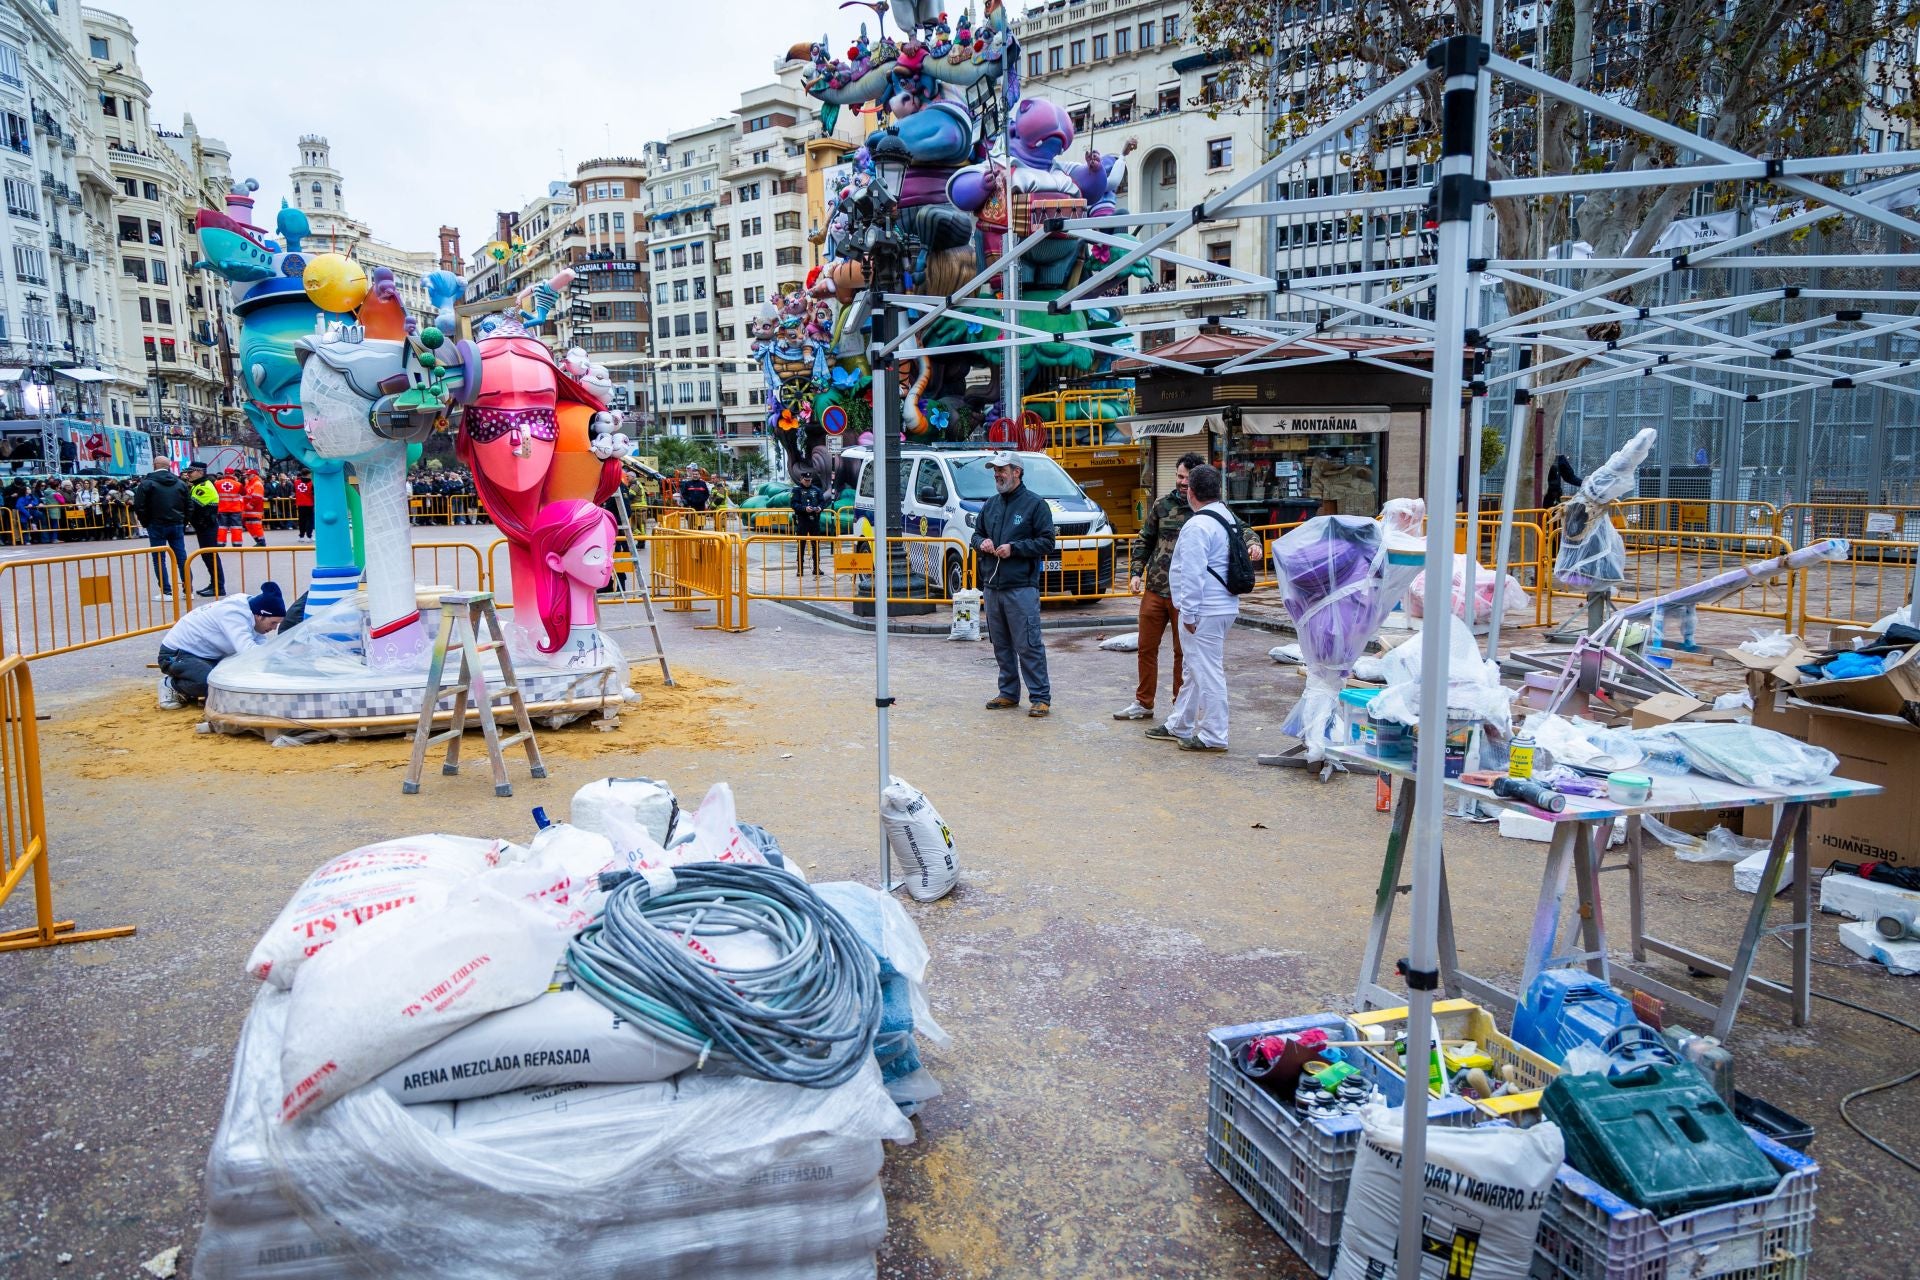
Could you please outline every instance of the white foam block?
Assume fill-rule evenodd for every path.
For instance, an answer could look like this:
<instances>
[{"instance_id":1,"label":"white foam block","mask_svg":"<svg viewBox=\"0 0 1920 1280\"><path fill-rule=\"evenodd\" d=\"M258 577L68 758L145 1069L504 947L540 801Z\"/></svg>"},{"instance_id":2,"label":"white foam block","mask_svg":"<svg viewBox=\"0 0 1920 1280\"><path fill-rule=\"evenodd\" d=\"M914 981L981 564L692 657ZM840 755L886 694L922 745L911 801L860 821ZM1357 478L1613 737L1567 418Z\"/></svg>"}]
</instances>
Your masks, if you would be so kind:
<instances>
[{"instance_id":1,"label":"white foam block","mask_svg":"<svg viewBox=\"0 0 1920 1280\"><path fill-rule=\"evenodd\" d=\"M1504 837L1546 843L1552 842L1553 824L1545 820L1511 809L1502 809L1498 821L1499 833Z\"/></svg>"},{"instance_id":2,"label":"white foam block","mask_svg":"<svg viewBox=\"0 0 1920 1280\"><path fill-rule=\"evenodd\" d=\"M1770 850L1762 849L1733 864L1733 884L1738 891L1750 894L1757 892ZM1777 892L1783 892L1792 885L1792 863L1790 859L1782 872L1781 881Z\"/></svg>"},{"instance_id":3,"label":"white foam block","mask_svg":"<svg viewBox=\"0 0 1920 1280\"><path fill-rule=\"evenodd\" d=\"M1834 873L1823 876L1820 881L1820 909L1825 912L1843 915L1853 920L1871 922L1898 909L1920 912L1920 893L1846 874Z\"/></svg>"},{"instance_id":4,"label":"white foam block","mask_svg":"<svg viewBox=\"0 0 1920 1280\"><path fill-rule=\"evenodd\" d=\"M1838 926L1840 940L1848 949L1856 954L1884 965L1893 976L1906 976L1920 973L1920 940L1889 941L1878 934L1873 924L1862 921L1849 921Z\"/></svg>"}]
</instances>

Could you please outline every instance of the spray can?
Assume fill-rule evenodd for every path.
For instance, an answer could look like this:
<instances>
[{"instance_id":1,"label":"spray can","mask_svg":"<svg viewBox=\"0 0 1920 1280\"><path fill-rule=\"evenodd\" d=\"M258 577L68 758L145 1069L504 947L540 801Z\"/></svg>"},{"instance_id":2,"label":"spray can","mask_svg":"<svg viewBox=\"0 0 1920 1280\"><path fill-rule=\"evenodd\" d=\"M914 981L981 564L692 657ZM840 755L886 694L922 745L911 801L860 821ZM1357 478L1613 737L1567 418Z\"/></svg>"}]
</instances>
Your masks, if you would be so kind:
<instances>
[{"instance_id":1,"label":"spray can","mask_svg":"<svg viewBox=\"0 0 1920 1280\"><path fill-rule=\"evenodd\" d=\"M1508 778L1524 780L1533 778L1536 741L1527 728L1523 727L1509 745Z\"/></svg>"}]
</instances>

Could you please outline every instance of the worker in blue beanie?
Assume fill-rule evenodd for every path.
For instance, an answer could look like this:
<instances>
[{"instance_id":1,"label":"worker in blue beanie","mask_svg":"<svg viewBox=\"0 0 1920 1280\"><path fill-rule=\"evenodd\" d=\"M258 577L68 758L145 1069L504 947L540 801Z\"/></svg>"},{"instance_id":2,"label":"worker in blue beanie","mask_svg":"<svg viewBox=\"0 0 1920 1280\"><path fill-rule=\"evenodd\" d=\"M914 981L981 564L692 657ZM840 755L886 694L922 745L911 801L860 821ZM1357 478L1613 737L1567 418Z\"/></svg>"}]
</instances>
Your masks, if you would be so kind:
<instances>
[{"instance_id":1,"label":"worker in blue beanie","mask_svg":"<svg viewBox=\"0 0 1920 1280\"><path fill-rule=\"evenodd\" d=\"M254 595L232 594L193 609L172 626L163 638L159 651L160 682L159 697L161 709L173 709L183 705L183 700L205 701L210 673L222 660L262 642L279 628L288 612L279 585L267 580Z\"/></svg>"}]
</instances>

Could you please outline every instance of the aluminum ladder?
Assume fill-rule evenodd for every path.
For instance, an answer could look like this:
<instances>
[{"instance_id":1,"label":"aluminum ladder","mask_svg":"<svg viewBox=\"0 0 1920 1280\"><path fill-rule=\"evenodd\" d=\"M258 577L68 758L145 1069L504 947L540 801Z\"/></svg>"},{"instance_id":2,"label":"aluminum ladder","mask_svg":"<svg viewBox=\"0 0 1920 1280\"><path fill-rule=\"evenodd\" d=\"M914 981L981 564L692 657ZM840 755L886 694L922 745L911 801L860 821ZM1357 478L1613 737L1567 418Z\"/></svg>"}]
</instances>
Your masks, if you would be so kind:
<instances>
[{"instance_id":1,"label":"aluminum ladder","mask_svg":"<svg viewBox=\"0 0 1920 1280\"><path fill-rule=\"evenodd\" d=\"M620 529L624 536L635 582L635 590L619 592L617 597L621 602L638 602L644 613L644 621L616 624L620 627L642 627L650 632L654 650L651 660L659 662L665 686L674 688L675 682L671 672L660 626L652 601L648 573L642 569L639 542L635 534L624 492L617 488L613 495L619 520ZM616 547L616 564L619 553Z\"/></svg>"},{"instance_id":2,"label":"aluminum ladder","mask_svg":"<svg viewBox=\"0 0 1920 1280\"><path fill-rule=\"evenodd\" d=\"M441 773L456 776L469 703L476 708L491 767L496 796L512 796L503 752L512 746L524 745L533 778L544 779L547 774L490 593L450 593L440 597L440 618L403 794L418 794L428 747L443 740L449 744ZM448 654L456 649L460 657L459 675L451 690L453 698L449 728L436 734L432 731L437 709L448 690L444 677ZM490 687L481 666L481 654L496 653L503 685ZM502 738L495 718L502 709L511 709L517 725L516 731ZM481 622L485 623L489 640L479 639ZM496 706L495 699L508 698L507 708Z\"/></svg>"}]
</instances>

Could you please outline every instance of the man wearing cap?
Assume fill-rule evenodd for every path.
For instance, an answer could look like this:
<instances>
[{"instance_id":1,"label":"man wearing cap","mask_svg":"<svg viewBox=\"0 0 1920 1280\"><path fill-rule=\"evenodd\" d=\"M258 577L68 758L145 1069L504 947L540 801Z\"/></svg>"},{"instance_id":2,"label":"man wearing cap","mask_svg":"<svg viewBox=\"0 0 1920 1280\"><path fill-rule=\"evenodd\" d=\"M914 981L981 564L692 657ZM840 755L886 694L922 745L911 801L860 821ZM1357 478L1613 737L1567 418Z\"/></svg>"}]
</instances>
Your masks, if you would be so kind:
<instances>
[{"instance_id":1,"label":"man wearing cap","mask_svg":"<svg viewBox=\"0 0 1920 1280\"><path fill-rule=\"evenodd\" d=\"M825 492L815 480L811 469L801 469L795 478L790 498L795 534L802 540L797 543L796 574L803 573L809 549L812 551L814 576L821 575L820 554L820 521L827 499Z\"/></svg>"},{"instance_id":2,"label":"man wearing cap","mask_svg":"<svg viewBox=\"0 0 1920 1280\"><path fill-rule=\"evenodd\" d=\"M1024 468L1016 452L999 451L988 458L997 490L980 512L971 541L979 558L977 576L984 594L985 614L999 671L998 695L985 704L988 710L1018 707L1022 680L1026 685L1030 717L1044 717L1050 713L1050 686L1040 620L1039 595L1043 563L1054 550L1055 530L1050 506L1023 484Z\"/></svg>"},{"instance_id":3,"label":"man wearing cap","mask_svg":"<svg viewBox=\"0 0 1920 1280\"><path fill-rule=\"evenodd\" d=\"M160 684L160 705L164 710L181 706L181 700L203 701L207 697L209 673L224 659L256 645L280 627L287 612L280 587L270 580L252 597L236 593L191 610L168 630L160 644L158 664L163 674Z\"/></svg>"}]
</instances>

